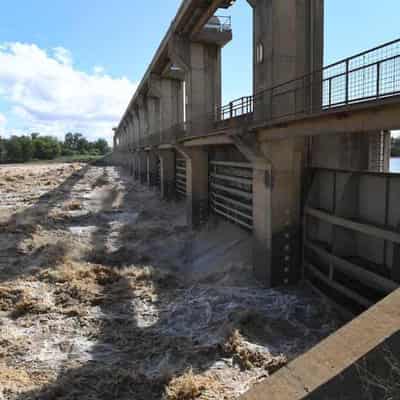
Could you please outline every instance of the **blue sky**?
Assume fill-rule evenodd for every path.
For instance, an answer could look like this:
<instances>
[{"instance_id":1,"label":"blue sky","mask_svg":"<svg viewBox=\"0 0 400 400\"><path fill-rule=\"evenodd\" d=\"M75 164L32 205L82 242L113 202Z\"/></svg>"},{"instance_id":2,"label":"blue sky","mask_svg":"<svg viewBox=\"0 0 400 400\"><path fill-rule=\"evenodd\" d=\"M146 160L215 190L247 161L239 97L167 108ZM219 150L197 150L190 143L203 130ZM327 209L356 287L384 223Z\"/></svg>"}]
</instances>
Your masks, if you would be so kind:
<instances>
[{"instance_id":1,"label":"blue sky","mask_svg":"<svg viewBox=\"0 0 400 400\"><path fill-rule=\"evenodd\" d=\"M178 8L180 0L141 1L137 0L90 0L14 0L3 2L0 17L0 134L40 132L61 137L68 131L79 131L92 138L103 137L111 138L111 129L118 121ZM400 37L400 2L396 0L325 0L326 14L325 37L325 63L329 63L390 40ZM245 0L237 0L235 6L228 10L221 10L220 15L231 15L235 39L223 51L223 102L251 93L251 10Z\"/></svg>"}]
</instances>

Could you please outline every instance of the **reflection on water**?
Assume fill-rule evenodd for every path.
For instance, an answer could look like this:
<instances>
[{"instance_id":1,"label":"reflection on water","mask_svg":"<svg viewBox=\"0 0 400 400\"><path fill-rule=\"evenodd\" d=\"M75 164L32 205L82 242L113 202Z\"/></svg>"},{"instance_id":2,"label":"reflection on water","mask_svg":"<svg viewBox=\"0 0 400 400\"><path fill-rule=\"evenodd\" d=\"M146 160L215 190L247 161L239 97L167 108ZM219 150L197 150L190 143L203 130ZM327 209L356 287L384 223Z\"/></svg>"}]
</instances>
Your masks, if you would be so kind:
<instances>
[{"instance_id":1,"label":"reflection on water","mask_svg":"<svg viewBox=\"0 0 400 400\"><path fill-rule=\"evenodd\" d=\"M390 167L390 172L400 173L400 158L391 158Z\"/></svg>"}]
</instances>

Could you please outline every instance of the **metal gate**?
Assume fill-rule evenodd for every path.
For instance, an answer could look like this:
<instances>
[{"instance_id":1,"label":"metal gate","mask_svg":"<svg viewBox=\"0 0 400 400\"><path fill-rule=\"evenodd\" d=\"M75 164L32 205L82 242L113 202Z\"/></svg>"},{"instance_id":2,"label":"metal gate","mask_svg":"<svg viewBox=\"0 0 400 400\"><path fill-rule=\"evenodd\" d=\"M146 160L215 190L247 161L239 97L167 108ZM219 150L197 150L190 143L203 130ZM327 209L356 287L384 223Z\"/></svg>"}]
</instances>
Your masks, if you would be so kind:
<instances>
[{"instance_id":1,"label":"metal gate","mask_svg":"<svg viewBox=\"0 0 400 400\"><path fill-rule=\"evenodd\" d=\"M212 212L249 230L253 229L253 195L252 184L253 172L251 164L242 162L210 161L209 172L210 206Z\"/></svg>"},{"instance_id":2,"label":"metal gate","mask_svg":"<svg viewBox=\"0 0 400 400\"><path fill-rule=\"evenodd\" d=\"M318 290L324 293L340 306L355 313L361 312L400 286L400 174L356 172L322 169L315 169L312 174L312 180L304 212L304 238L303 267L305 278Z\"/></svg>"},{"instance_id":3,"label":"metal gate","mask_svg":"<svg viewBox=\"0 0 400 400\"><path fill-rule=\"evenodd\" d=\"M186 160L187 159L176 156L175 175L175 187L176 193L178 197L185 198L186 196Z\"/></svg>"}]
</instances>

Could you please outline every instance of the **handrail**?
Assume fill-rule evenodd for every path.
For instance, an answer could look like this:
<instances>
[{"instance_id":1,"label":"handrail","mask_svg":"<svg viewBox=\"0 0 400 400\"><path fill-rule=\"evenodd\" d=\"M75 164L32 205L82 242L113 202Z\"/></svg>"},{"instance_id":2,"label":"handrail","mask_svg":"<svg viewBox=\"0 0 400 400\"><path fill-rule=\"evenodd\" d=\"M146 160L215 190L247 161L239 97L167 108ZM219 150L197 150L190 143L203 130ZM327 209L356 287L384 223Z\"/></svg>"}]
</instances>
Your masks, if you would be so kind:
<instances>
[{"instance_id":1,"label":"handrail","mask_svg":"<svg viewBox=\"0 0 400 400\"><path fill-rule=\"evenodd\" d=\"M189 121L179 123L156 134L159 138L159 144L173 143L185 136L195 136L199 132L204 133L215 128L216 124L235 119L241 123L251 123L266 122L300 114L310 114L323 111L342 106L383 98L400 95L400 38L381 45L341 60L319 69L291 80L283 82L261 91L251 96L243 96L217 108L212 112L201 115ZM275 106L278 100L279 108ZM153 140L146 139L152 143Z\"/></svg>"},{"instance_id":2,"label":"handrail","mask_svg":"<svg viewBox=\"0 0 400 400\"><path fill-rule=\"evenodd\" d=\"M271 87L258 92L252 96L247 96L236 99L227 104L222 106L217 109L217 115L219 115L221 120L235 118L235 110L245 107L242 102L251 102L253 109L255 100L266 94L277 92L279 96L286 94L279 89L290 88L286 90L292 93L301 89L307 89L312 90L314 86L317 90L320 86L322 100L319 105L319 109L334 106L362 101L363 99L370 100L371 98L392 96L400 92L400 69L393 68L393 75L394 83L399 82L399 87L390 92L386 91L381 92L380 82L386 78L381 73L381 65L391 61L395 62L400 59L400 38L349 57L309 73L285 82L280 83ZM377 88L375 95L362 96L350 99L351 89L350 77L358 72L364 71L374 67L376 68L376 74L375 83ZM336 98L340 93L340 89L330 87L324 98L323 87L324 82L332 81L341 77L345 78L345 86L342 93L345 97L344 101L334 102L330 101L324 104L324 100L335 92ZM365 60L361 66L352 67L351 63L361 57L369 55L377 57L375 53L380 50L386 51L386 57L378 58L372 62ZM343 67L343 71L331 76L327 72L339 66ZM291 87L300 82L303 84L303 88L295 87L294 89ZM370 83L366 81L363 88L364 92ZM228 118L224 118L228 114L228 110L232 110ZM353 92L357 91L357 87L353 86ZM304 81L311 81L311 83L304 84ZM313 81L312 77L317 79Z\"/></svg>"}]
</instances>

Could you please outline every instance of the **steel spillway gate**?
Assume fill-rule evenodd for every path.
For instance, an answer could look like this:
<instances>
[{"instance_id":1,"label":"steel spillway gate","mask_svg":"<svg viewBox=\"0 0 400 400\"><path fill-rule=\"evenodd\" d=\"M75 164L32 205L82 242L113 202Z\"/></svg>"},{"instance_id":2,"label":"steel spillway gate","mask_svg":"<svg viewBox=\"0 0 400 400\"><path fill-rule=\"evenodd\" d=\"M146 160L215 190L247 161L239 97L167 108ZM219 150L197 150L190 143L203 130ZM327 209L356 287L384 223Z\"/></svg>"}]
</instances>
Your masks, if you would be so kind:
<instances>
[{"instance_id":1,"label":"steel spillway gate","mask_svg":"<svg viewBox=\"0 0 400 400\"><path fill-rule=\"evenodd\" d=\"M336 304L355 313L359 313L375 303L400 286L400 174L358 172L317 169L312 171L312 180L304 212L304 237L303 266L305 278L318 290L332 299Z\"/></svg>"},{"instance_id":2,"label":"steel spillway gate","mask_svg":"<svg viewBox=\"0 0 400 400\"><path fill-rule=\"evenodd\" d=\"M251 164L242 162L214 161L210 161L209 172L210 207L212 212L249 230L253 229L253 192L252 188L253 170Z\"/></svg>"},{"instance_id":3,"label":"steel spillway gate","mask_svg":"<svg viewBox=\"0 0 400 400\"><path fill-rule=\"evenodd\" d=\"M177 196L181 198L185 198L187 194L186 183L186 159L182 158L177 155L176 154L175 165L175 188Z\"/></svg>"}]
</instances>

